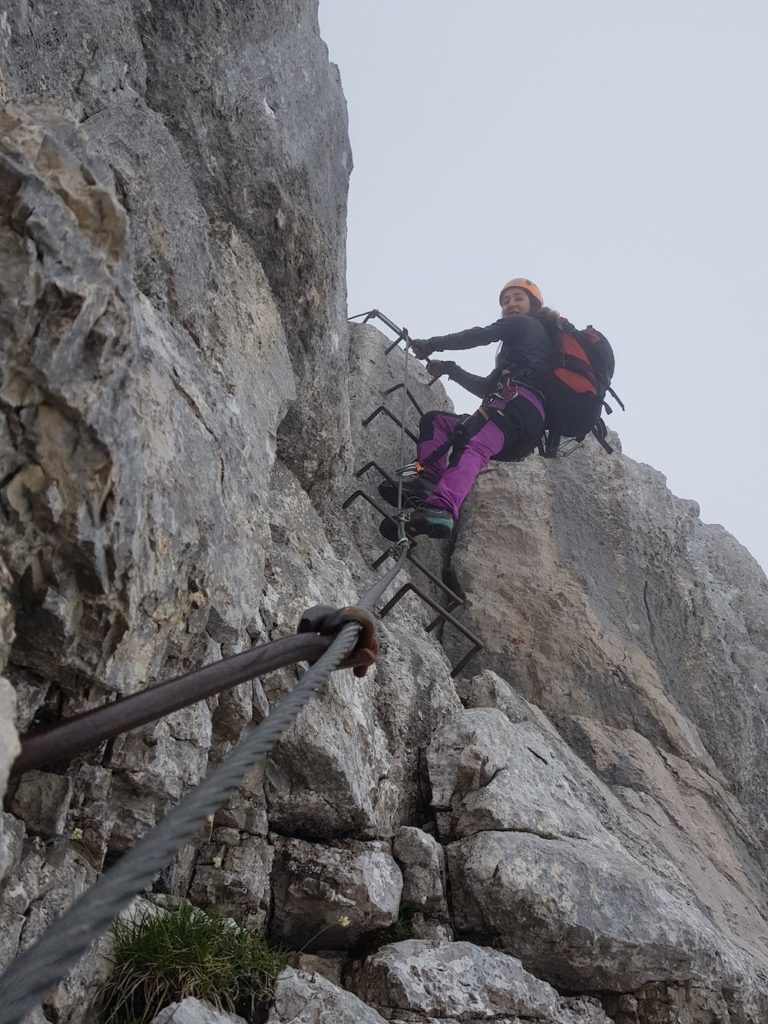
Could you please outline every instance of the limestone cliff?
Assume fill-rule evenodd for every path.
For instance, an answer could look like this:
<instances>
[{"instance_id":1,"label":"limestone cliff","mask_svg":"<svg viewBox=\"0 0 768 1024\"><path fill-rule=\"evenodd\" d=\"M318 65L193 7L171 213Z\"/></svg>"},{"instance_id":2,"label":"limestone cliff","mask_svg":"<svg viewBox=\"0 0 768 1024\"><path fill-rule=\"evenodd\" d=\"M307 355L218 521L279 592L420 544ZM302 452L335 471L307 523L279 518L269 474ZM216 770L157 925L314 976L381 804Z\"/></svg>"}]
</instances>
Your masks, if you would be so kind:
<instances>
[{"instance_id":1,"label":"limestone cliff","mask_svg":"<svg viewBox=\"0 0 768 1024\"><path fill-rule=\"evenodd\" d=\"M486 649L456 681L449 674L465 639L424 631L433 613L410 594L383 620L379 663L363 681L337 672L269 759L157 881L154 891L235 909L248 924L298 948L324 929L305 972L281 978L269 1020L536 1022L543 1024L760 1024L768 1018L768 912L765 868L768 671L768 582L750 555L720 528L701 525L695 505L673 498L656 471L594 447L562 460L490 467L477 483L449 558L466 597L464 619ZM0 18L0 404L2 785L23 733L293 630L309 604L349 602L372 578L380 545L374 512L362 501L340 511L363 463L396 464L398 431L385 417L362 423L402 373L402 354L372 327L347 327L344 283L346 190L351 164L341 83L320 39L313 0L223 5L193 0L75 0L62 12L17 0ZM292 684L296 673L284 670L167 717L64 764L29 773L9 784L0 832L0 960L6 964L221 758ZM104 963L92 956L46 1000L46 1019L80 1024ZM413 365L411 389L421 407L447 407L446 397ZM440 573L445 551L423 540L418 556ZM407 920L412 938L394 942ZM375 496L375 470L362 483Z\"/></svg>"}]
</instances>

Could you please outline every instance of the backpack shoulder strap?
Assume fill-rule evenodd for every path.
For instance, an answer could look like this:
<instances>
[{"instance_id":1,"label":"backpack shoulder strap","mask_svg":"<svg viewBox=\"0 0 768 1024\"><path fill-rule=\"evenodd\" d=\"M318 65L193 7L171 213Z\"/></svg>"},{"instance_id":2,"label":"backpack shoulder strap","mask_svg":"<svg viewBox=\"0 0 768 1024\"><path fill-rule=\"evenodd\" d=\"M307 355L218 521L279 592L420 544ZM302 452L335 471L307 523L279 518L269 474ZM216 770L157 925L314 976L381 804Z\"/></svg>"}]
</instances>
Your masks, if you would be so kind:
<instances>
[{"instance_id":1,"label":"backpack shoulder strap","mask_svg":"<svg viewBox=\"0 0 768 1024\"><path fill-rule=\"evenodd\" d=\"M613 389L610 385L607 390L613 397L618 403L622 410L625 411L625 405L621 399Z\"/></svg>"},{"instance_id":2,"label":"backpack shoulder strap","mask_svg":"<svg viewBox=\"0 0 768 1024\"><path fill-rule=\"evenodd\" d=\"M551 430L546 430L543 435L538 447L539 455L545 458L556 458L561 440L561 435Z\"/></svg>"},{"instance_id":3,"label":"backpack shoulder strap","mask_svg":"<svg viewBox=\"0 0 768 1024\"><path fill-rule=\"evenodd\" d=\"M607 443L607 427L601 417L591 429L591 431L602 448L609 454L613 454L615 449Z\"/></svg>"}]
</instances>

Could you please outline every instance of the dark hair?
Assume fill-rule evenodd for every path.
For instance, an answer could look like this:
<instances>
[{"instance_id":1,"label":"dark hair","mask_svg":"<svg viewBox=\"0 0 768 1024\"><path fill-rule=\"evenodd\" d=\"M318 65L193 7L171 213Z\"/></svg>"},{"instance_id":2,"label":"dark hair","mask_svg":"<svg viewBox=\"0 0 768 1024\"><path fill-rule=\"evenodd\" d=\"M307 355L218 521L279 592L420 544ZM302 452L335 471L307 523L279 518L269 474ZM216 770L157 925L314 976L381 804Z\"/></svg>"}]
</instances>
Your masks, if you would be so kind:
<instances>
[{"instance_id":1,"label":"dark hair","mask_svg":"<svg viewBox=\"0 0 768 1024\"><path fill-rule=\"evenodd\" d=\"M552 348L552 354L558 352L561 324L566 321L558 311L547 307L540 307L537 311L530 314L542 322L547 332Z\"/></svg>"},{"instance_id":2,"label":"dark hair","mask_svg":"<svg viewBox=\"0 0 768 1024\"><path fill-rule=\"evenodd\" d=\"M536 317L548 323L555 323L562 319L562 315L558 311L551 308L539 305L537 309L533 308L534 301L532 298L532 310L531 315Z\"/></svg>"}]
</instances>

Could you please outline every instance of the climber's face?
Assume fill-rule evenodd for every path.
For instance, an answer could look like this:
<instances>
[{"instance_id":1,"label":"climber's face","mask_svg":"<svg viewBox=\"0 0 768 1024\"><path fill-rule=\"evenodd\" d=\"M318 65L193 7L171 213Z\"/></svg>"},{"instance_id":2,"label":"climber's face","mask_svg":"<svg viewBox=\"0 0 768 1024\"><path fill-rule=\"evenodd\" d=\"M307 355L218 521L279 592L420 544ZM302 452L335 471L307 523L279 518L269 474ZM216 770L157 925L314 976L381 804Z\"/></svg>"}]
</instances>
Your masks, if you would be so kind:
<instances>
[{"instance_id":1,"label":"climber's face","mask_svg":"<svg viewBox=\"0 0 768 1024\"><path fill-rule=\"evenodd\" d=\"M527 292L521 288L514 287L506 290L503 294L501 300L501 314L503 318L512 315L530 315L531 309L530 299Z\"/></svg>"}]
</instances>

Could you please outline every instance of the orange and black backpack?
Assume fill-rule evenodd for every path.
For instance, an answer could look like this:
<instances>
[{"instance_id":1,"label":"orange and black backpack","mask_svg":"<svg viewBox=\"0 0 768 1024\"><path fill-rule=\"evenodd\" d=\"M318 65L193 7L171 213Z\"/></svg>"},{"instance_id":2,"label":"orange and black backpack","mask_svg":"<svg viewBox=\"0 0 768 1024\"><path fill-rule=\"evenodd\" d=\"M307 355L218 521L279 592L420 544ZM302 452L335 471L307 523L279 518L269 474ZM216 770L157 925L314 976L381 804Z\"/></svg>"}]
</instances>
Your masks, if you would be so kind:
<instances>
[{"instance_id":1,"label":"orange and black backpack","mask_svg":"<svg viewBox=\"0 0 768 1024\"><path fill-rule=\"evenodd\" d=\"M564 318L546 322L553 345L553 365L545 387L546 411L545 434L538 451L546 457L556 457L562 438L582 441L591 432L609 455L613 450L606 440L607 429L601 415L604 409L608 414L612 411L605 401L606 391L610 393L624 410L624 405L610 386L615 367L615 358L610 344L603 334L590 325L583 330L578 330Z\"/></svg>"}]
</instances>

